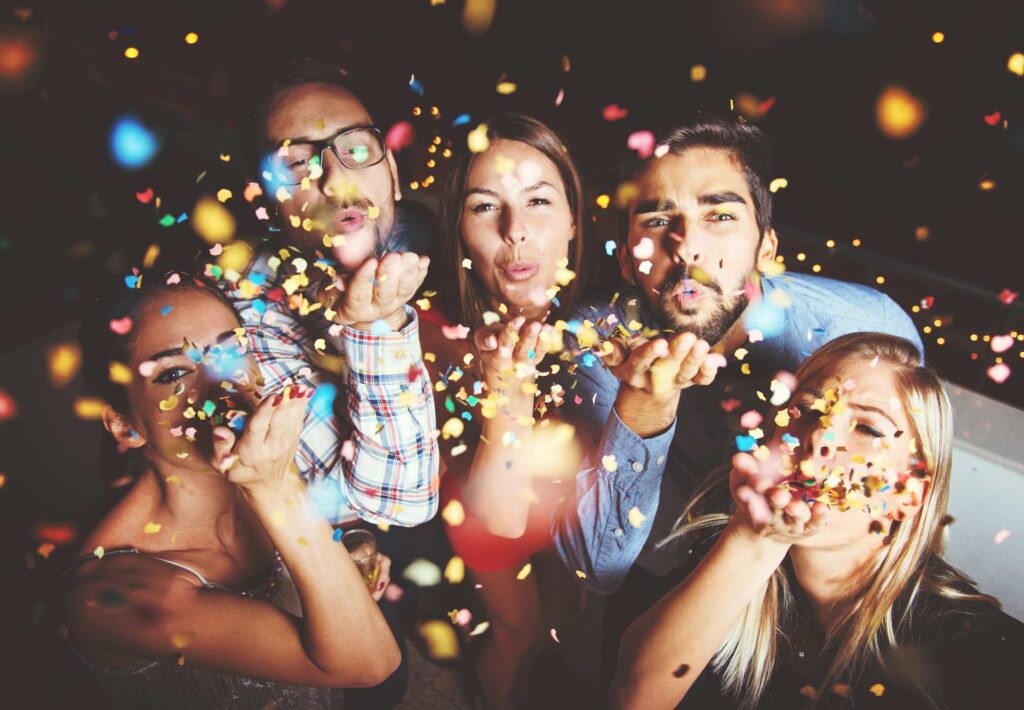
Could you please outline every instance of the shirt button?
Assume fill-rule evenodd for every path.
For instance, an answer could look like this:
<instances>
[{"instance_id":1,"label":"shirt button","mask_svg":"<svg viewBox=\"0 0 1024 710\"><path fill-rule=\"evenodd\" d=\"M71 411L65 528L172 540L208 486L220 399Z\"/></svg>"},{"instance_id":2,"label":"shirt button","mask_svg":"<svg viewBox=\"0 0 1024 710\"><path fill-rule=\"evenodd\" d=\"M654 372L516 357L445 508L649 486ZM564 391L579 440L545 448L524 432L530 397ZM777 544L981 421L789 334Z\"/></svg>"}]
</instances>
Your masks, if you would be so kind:
<instances>
[{"instance_id":1,"label":"shirt button","mask_svg":"<svg viewBox=\"0 0 1024 710\"><path fill-rule=\"evenodd\" d=\"M638 461L634 461L632 464L632 468L634 472L638 473L642 472L644 467L642 463Z\"/></svg>"},{"instance_id":2,"label":"shirt button","mask_svg":"<svg viewBox=\"0 0 1024 710\"><path fill-rule=\"evenodd\" d=\"M661 455L657 458L656 462L659 466L665 462L665 455Z\"/></svg>"},{"instance_id":3,"label":"shirt button","mask_svg":"<svg viewBox=\"0 0 1024 710\"><path fill-rule=\"evenodd\" d=\"M617 537L622 537L624 533L623 529L621 528L616 528L613 534Z\"/></svg>"}]
</instances>

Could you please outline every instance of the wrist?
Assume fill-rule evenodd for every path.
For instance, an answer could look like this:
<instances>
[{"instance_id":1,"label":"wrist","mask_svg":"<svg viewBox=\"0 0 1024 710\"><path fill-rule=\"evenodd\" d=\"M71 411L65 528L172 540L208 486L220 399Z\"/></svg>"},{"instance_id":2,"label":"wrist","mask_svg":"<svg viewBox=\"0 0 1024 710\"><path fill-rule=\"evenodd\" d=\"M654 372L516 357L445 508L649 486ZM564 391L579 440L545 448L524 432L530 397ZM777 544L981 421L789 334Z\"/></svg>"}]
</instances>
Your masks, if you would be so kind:
<instances>
[{"instance_id":1,"label":"wrist","mask_svg":"<svg viewBox=\"0 0 1024 710\"><path fill-rule=\"evenodd\" d=\"M353 329L368 332L374 330L374 323L381 321L386 322L392 331L400 331L408 324L409 319L405 312L404 306L388 316L377 321L365 322L366 321L354 322L347 326Z\"/></svg>"},{"instance_id":2,"label":"wrist","mask_svg":"<svg viewBox=\"0 0 1024 710\"><path fill-rule=\"evenodd\" d=\"M614 407L623 423L642 438L648 438L662 433L668 429L675 420L679 402L680 390L674 390L665 394L654 394L646 390L636 388L622 381L616 397Z\"/></svg>"},{"instance_id":3,"label":"wrist","mask_svg":"<svg viewBox=\"0 0 1024 710\"><path fill-rule=\"evenodd\" d=\"M778 540L769 536L761 535L756 531L738 514L734 514L722 535L740 543L745 548L760 558L777 559L779 564L791 548L791 543Z\"/></svg>"}]
</instances>

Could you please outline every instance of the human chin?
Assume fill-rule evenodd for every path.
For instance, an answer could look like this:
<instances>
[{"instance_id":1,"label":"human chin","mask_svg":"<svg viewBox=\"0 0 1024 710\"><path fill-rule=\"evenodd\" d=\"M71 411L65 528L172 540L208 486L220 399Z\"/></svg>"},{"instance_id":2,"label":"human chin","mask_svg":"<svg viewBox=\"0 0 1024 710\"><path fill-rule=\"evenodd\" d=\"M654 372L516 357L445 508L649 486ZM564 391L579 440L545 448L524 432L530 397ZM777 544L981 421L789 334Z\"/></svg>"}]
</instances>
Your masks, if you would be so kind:
<instances>
[{"instance_id":1,"label":"human chin","mask_svg":"<svg viewBox=\"0 0 1024 710\"><path fill-rule=\"evenodd\" d=\"M333 237L333 245L331 250L339 269L345 271L354 271L368 259L376 255L378 236L372 226L367 224L355 231Z\"/></svg>"}]
</instances>

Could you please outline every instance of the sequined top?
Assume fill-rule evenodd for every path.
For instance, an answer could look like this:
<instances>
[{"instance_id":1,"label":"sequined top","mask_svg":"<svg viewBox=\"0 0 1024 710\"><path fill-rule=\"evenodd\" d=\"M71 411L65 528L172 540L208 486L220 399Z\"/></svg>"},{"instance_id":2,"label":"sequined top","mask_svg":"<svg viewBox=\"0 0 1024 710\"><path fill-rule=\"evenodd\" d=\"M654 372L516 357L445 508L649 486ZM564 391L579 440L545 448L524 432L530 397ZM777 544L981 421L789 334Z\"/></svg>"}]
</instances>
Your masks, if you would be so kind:
<instances>
[{"instance_id":1,"label":"sequined top","mask_svg":"<svg viewBox=\"0 0 1024 710\"><path fill-rule=\"evenodd\" d=\"M342 707L342 692L337 690L307 687L242 677L198 668L185 664L147 660L140 660L127 666L109 667L96 665L76 652L109 698L112 708L126 708L210 710L229 708L233 710L273 708L277 710L300 710ZM208 580L196 570L188 565L141 552L133 547L105 551L105 556L129 554L143 555L188 571L198 579L204 588L267 601L289 613L301 617L301 607L294 584L280 556L275 554L275 563L268 577L259 584L249 590L234 590ZM94 555L85 555L73 561L70 571L88 559L95 559Z\"/></svg>"}]
</instances>

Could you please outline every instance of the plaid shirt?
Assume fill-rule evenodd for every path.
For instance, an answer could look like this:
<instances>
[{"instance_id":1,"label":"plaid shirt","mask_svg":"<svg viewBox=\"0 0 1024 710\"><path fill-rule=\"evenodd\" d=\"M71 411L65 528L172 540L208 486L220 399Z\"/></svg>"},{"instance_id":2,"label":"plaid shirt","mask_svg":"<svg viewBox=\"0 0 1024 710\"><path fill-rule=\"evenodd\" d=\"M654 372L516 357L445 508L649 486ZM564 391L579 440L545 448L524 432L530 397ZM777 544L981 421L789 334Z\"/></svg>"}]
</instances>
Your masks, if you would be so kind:
<instances>
[{"instance_id":1,"label":"plaid shirt","mask_svg":"<svg viewBox=\"0 0 1024 710\"><path fill-rule=\"evenodd\" d=\"M431 519L437 511L439 479L434 408L432 390L423 365L415 310L404 306L410 322L400 331L376 334L330 323L319 309L303 315L289 308L287 291L277 277L277 257L271 253L260 253L246 274L224 288L245 327L249 347L265 380L264 393L274 392L293 382L317 388L308 410L295 461L317 505L334 524L362 519L370 522L414 526Z\"/></svg>"}]
</instances>

